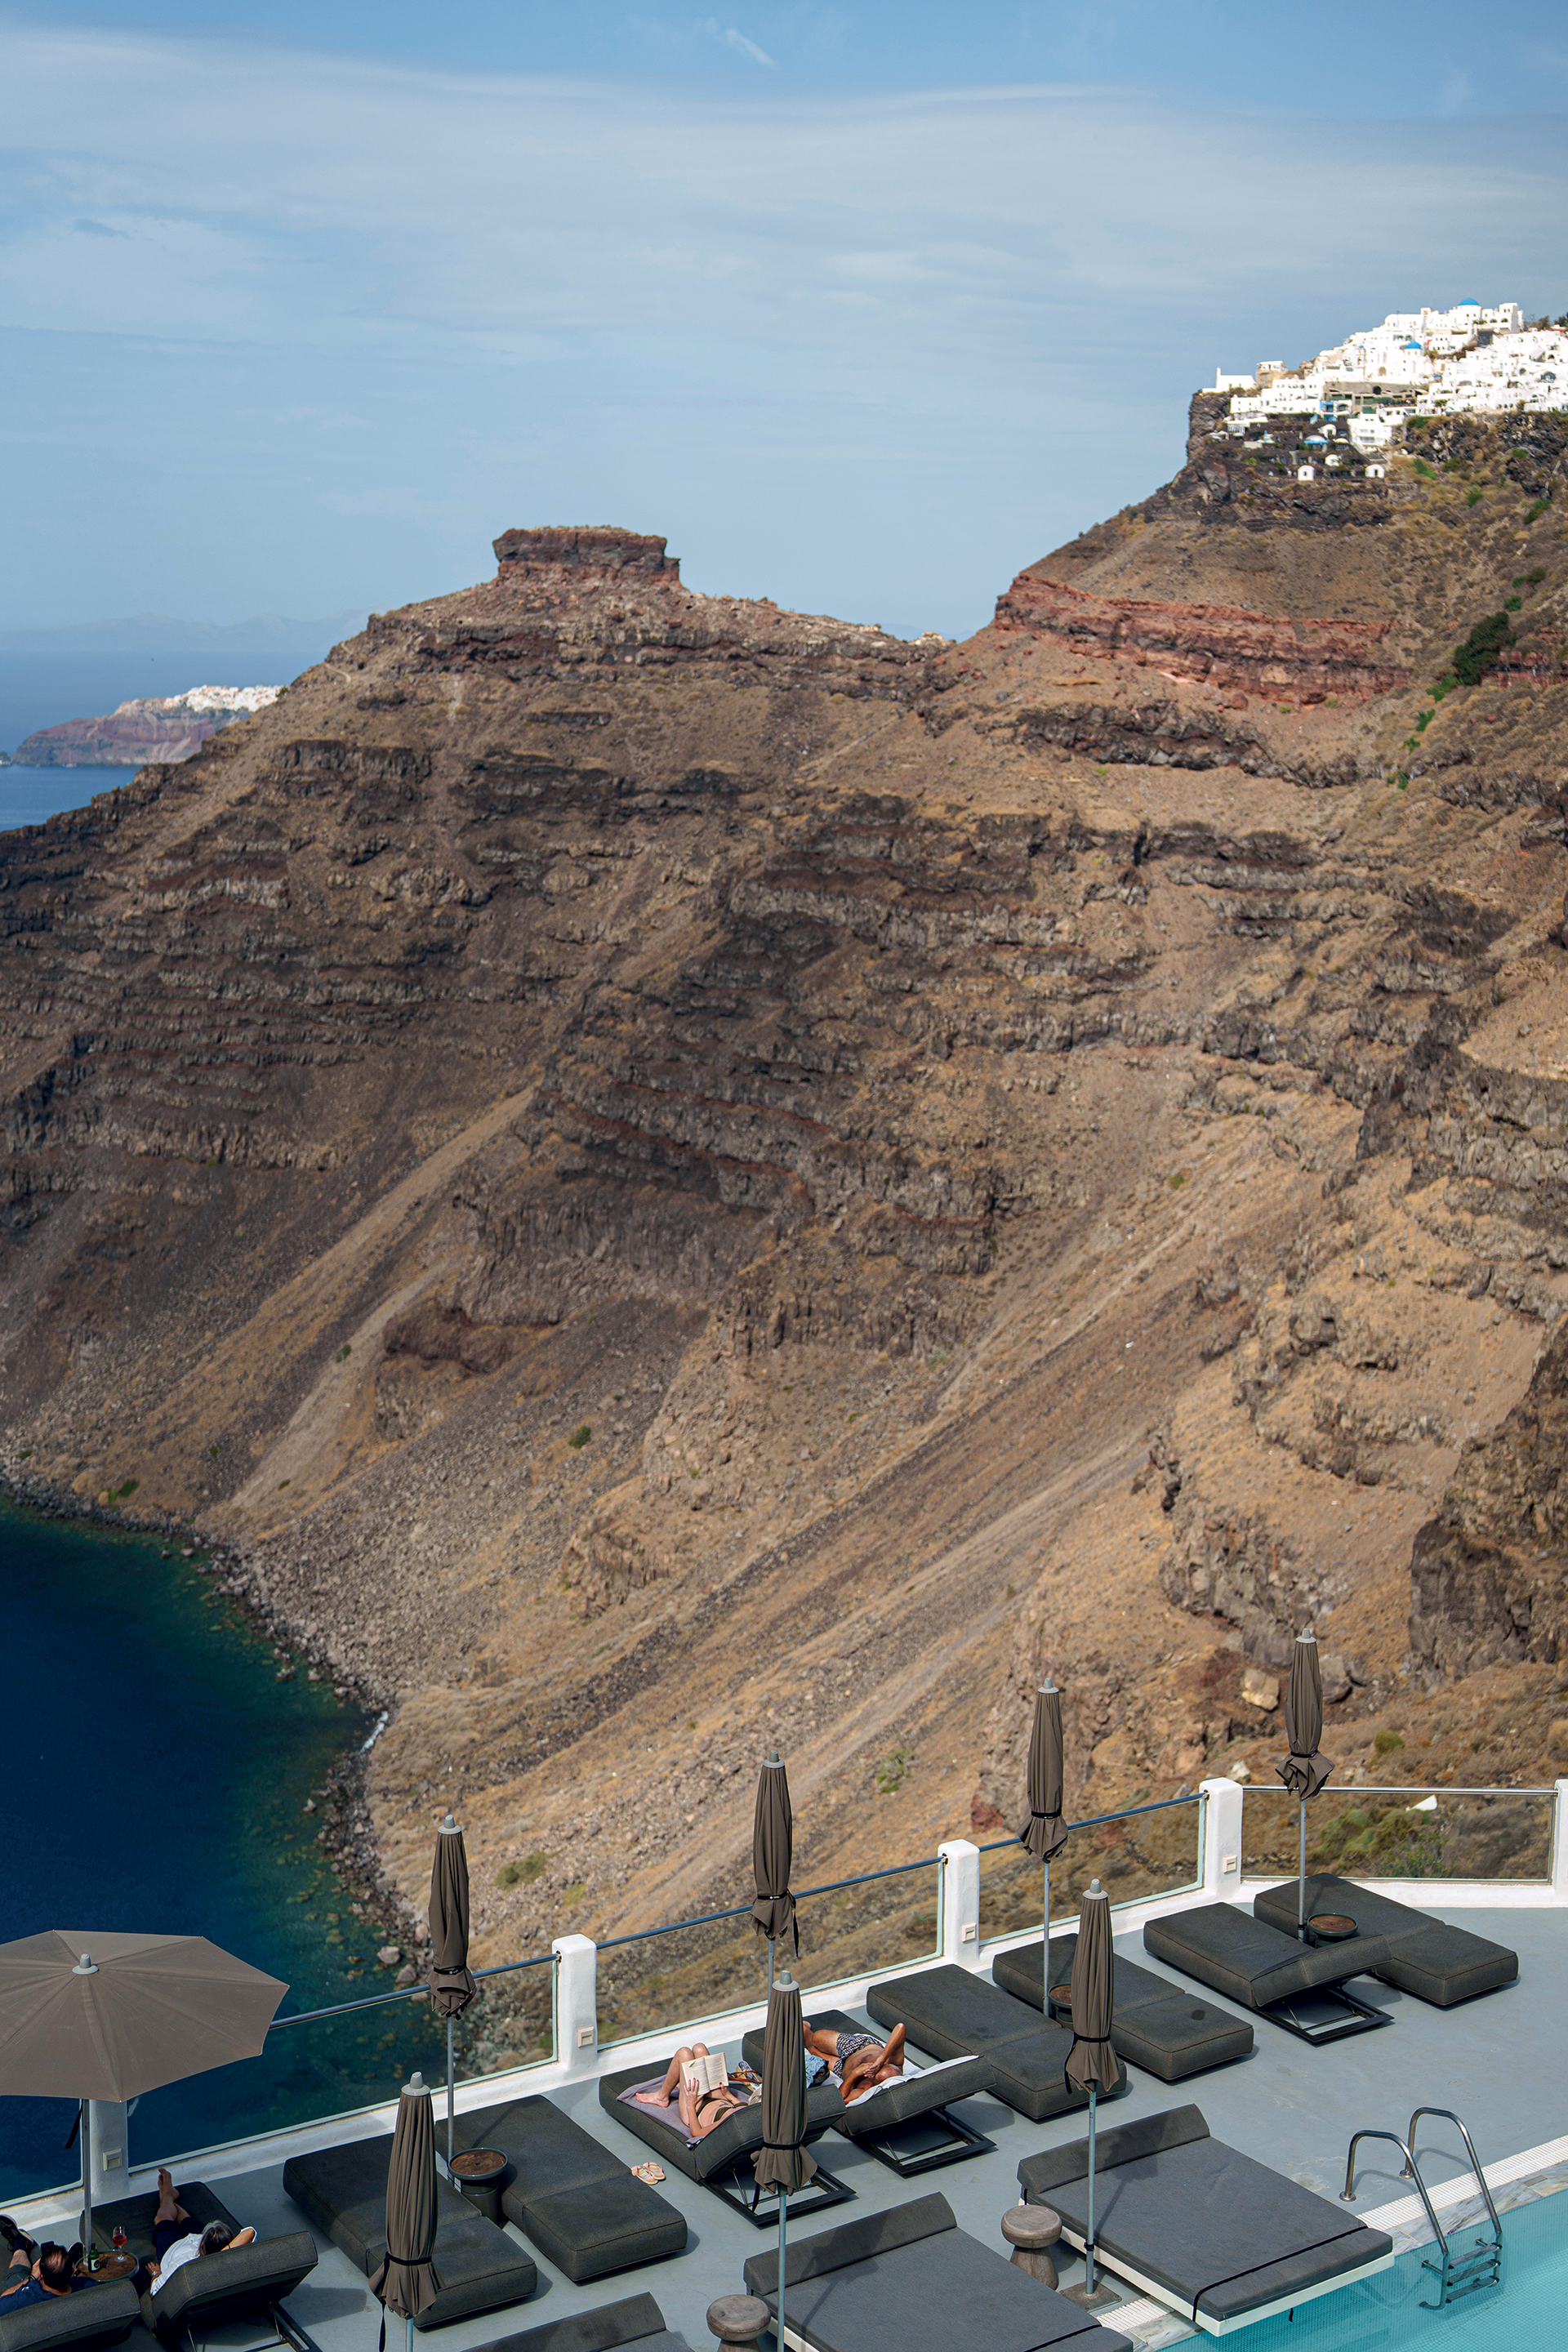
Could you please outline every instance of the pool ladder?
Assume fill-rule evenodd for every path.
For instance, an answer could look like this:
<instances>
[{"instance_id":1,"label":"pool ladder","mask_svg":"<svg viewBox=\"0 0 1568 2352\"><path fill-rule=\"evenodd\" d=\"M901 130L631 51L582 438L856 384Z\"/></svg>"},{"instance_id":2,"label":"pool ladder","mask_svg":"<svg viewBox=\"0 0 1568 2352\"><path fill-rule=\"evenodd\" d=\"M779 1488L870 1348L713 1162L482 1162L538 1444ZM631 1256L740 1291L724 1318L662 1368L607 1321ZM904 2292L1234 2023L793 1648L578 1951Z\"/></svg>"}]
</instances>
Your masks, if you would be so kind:
<instances>
[{"instance_id":1,"label":"pool ladder","mask_svg":"<svg viewBox=\"0 0 1568 2352\"><path fill-rule=\"evenodd\" d=\"M1352 2136L1342 2201L1353 2202L1355 2149L1361 2141L1371 2137L1388 2140L1400 2148L1405 2161L1400 2178L1414 2179L1440 2252L1440 2262L1425 2259L1422 2266L1439 2281L1439 2295L1436 2304L1422 2300L1422 2307L1435 2310L1447 2306L1472 2291L1500 2283L1502 2247L1501 2222L1471 2137L1461 2118L1454 2111L1425 2105L1415 2110L1405 2140L1390 2131L1367 2128ZM1456 2252L1438 2220L1415 2154L1416 2124L1426 2116L1452 2121L1459 2131L1490 2222L1491 2237L1478 2235L1468 2252Z\"/></svg>"}]
</instances>

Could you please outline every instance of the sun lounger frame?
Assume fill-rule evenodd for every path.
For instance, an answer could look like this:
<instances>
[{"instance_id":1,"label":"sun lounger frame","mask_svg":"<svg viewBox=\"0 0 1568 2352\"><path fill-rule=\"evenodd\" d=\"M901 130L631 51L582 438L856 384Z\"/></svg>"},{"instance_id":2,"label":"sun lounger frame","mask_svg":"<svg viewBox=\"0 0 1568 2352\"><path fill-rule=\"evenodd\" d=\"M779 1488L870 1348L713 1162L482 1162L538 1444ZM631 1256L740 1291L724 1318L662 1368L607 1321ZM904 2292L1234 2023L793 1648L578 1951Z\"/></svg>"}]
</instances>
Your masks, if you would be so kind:
<instances>
[{"instance_id":1,"label":"sun lounger frame","mask_svg":"<svg viewBox=\"0 0 1568 2352\"><path fill-rule=\"evenodd\" d=\"M1205 2334L1220 2337L1298 2308L1327 2294L1371 2277L1394 2265L1396 2252L1392 2250L1353 2269L1299 2289L1223 2321L1191 2306L1173 2290L1142 2273L1131 2263L1108 2254L1097 2240L1095 2253L1096 2272L1110 2272ZM1085 2249L1084 2234L1062 2221L1061 2239L1081 2255ZM1107 2317L1114 2324L1114 2313Z\"/></svg>"},{"instance_id":2,"label":"sun lounger frame","mask_svg":"<svg viewBox=\"0 0 1568 2352\"><path fill-rule=\"evenodd\" d=\"M902 2179L908 2179L994 2150L995 2142L952 2114L944 2098L926 2106L911 2106L904 2116L860 2126L858 2109L873 2106L881 2095L876 2091L846 2108L830 2128L868 2152ZM806 2021L809 2024L837 2032L863 2030L858 2020L841 2011L816 2011ZM742 2055L760 2072L763 2035L759 2029L742 2036ZM950 2091L947 2097L959 2098L979 2095L985 2085L981 2078L985 2062L970 2060L975 2078L973 2087ZM885 2087L918 2094L927 2069Z\"/></svg>"}]
</instances>

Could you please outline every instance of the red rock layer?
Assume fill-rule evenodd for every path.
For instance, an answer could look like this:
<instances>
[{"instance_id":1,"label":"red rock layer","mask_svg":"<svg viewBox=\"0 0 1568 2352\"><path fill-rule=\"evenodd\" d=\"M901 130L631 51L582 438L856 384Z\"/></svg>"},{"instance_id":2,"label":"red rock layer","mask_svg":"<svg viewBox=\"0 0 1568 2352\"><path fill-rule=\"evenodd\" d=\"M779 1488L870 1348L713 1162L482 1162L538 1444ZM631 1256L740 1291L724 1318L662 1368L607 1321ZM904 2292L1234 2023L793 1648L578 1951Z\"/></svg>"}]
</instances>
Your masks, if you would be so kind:
<instances>
[{"instance_id":1,"label":"red rock layer","mask_svg":"<svg viewBox=\"0 0 1568 2352\"><path fill-rule=\"evenodd\" d=\"M1410 672L1375 658L1388 625L1312 619L1299 623L1236 607L1109 598L1087 593L1027 571L1018 576L996 604L996 628L1027 630L1083 656L1111 656L1173 676L1237 691L1273 695L1285 690L1304 701L1321 701L1329 695L1362 700L1408 684Z\"/></svg>"}]
</instances>

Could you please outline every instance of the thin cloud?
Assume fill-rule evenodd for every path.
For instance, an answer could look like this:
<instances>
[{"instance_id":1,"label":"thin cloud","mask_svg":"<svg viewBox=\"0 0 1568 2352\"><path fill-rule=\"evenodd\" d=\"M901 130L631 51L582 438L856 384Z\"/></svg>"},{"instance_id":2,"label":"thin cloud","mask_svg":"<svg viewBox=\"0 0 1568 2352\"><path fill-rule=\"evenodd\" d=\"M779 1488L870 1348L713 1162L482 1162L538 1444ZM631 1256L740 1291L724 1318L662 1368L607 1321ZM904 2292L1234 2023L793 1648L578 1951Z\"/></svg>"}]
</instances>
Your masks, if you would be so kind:
<instances>
[{"instance_id":1,"label":"thin cloud","mask_svg":"<svg viewBox=\"0 0 1568 2352\"><path fill-rule=\"evenodd\" d=\"M742 53L758 64L771 70L776 70L776 61L755 42L733 26L724 28L721 32L716 20L709 19L709 29L727 46Z\"/></svg>"}]
</instances>

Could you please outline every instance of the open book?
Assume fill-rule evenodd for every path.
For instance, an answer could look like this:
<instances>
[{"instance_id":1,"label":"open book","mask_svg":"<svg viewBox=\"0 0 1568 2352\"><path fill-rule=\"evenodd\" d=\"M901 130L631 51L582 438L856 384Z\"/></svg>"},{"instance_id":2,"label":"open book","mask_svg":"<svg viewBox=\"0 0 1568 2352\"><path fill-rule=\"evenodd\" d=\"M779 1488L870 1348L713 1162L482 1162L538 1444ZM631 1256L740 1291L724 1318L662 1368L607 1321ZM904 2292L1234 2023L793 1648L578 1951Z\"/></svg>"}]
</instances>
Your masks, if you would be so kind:
<instances>
[{"instance_id":1,"label":"open book","mask_svg":"<svg viewBox=\"0 0 1568 2352\"><path fill-rule=\"evenodd\" d=\"M725 2053L719 2051L699 2055L684 2063L682 2069L682 2080L703 2093L722 2088L728 2082L729 2073Z\"/></svg>"}]
</instances>

